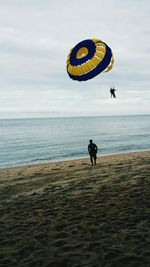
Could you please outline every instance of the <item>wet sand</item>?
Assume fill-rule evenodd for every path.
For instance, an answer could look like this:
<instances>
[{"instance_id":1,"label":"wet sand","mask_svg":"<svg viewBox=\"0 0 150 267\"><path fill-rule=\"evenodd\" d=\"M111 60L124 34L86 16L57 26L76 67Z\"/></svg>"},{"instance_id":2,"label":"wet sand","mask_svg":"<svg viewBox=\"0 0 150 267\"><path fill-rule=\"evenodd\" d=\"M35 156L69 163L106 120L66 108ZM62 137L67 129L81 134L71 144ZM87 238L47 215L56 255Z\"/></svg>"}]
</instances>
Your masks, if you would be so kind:
<instances>
[{"instance_id":1,"label":"wet sand","mask_svg":"<svg viewBox=\"0 0 150 267\"><path fill-rule=\"evenodd\" d=\"M97 267L146 267L150 266L150 151L109 156L99 157L96 166L91 166L88 159L77 160L22 167L2 169L0 171L0 266L19 267L31 266L40 267L78 267L82 266Z\"/></svg>"}]
</instances>

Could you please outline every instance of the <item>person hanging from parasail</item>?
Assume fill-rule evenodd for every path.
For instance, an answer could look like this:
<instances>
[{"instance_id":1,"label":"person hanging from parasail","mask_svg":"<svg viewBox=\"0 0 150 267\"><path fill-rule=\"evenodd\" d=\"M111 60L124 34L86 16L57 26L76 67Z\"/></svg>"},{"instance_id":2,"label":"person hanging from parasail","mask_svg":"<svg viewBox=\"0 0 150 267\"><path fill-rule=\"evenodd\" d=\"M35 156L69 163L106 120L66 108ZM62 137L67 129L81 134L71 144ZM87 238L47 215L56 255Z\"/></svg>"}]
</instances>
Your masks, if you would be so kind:
<instances>
[{"instance_id":1,"label":"person hanging from parasail","mask_svg":"<svg viewBox=\"0 0 150 267\"><path fill-rule=\"evenodd\" d=\"M117 90L113 87L114 88L110 88L111 98L113 97L116 98L115 91Z\"/></svg>"}]
</instances>

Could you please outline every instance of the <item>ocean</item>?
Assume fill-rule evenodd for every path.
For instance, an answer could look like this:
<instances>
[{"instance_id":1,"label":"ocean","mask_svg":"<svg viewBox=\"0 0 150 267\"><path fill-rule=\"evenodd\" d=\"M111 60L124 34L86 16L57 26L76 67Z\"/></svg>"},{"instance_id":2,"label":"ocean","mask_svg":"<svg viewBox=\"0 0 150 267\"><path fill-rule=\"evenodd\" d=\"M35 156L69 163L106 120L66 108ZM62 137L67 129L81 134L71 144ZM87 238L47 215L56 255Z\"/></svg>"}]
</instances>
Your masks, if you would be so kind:
<instances>
[{"instance_id":1,"label":"ocean","mask_svg":"<svg viewBox=\"0 0 150 267\"><path fill-rule=\"evenodd\" d=\"M98 156L129 152L144 150L150 150L150 115L142 115L140 116L123 116L101 117L84 117L62 118L53 118L13 119L0 119L0 168L5 167L51 162L88 157L87 147L90 139L93 139L93 142L97 144L98 148Z\"/></svg>"}]
</instances>

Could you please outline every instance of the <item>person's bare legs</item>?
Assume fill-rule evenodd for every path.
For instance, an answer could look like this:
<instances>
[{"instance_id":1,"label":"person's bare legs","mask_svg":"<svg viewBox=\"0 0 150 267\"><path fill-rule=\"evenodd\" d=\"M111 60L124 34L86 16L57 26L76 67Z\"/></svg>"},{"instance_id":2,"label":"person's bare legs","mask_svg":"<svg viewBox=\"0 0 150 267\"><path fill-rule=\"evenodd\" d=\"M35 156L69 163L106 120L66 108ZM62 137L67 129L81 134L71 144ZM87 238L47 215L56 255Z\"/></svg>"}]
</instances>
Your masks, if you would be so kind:
<instances>
[{"instance_id":1,"label":"person's bare legs","mask_svg":"<svg viewBox=\"0 0 150 267\"><path fill-rule=\"evenodd\" d=\"M97 154L96 156L96 154L94 155L90 155L90 159L92 166L95 165L96 165ZM94 164L93 162L94 159Z\"/></svg>"},{"instance_id":2,"label":"person's bare legs","mask_svg":"<svg viewBox=\"0 0 150 267\"><path fill-rule=\"evenodd\" d=\"M90 159L92 166L94 165L93 162L93 155L90 155Z\"/></svg>"},{"instance_id":3,"label":"person's bare legs","mask_svg":"<svg viewBox=\"0 0 150 267\"><path fill-rule=\"evenodd\" d=\"M94 157L94 164L96 165L97 154L96 156L96 154L92 157Z\"/></svg>"}]
</instances>

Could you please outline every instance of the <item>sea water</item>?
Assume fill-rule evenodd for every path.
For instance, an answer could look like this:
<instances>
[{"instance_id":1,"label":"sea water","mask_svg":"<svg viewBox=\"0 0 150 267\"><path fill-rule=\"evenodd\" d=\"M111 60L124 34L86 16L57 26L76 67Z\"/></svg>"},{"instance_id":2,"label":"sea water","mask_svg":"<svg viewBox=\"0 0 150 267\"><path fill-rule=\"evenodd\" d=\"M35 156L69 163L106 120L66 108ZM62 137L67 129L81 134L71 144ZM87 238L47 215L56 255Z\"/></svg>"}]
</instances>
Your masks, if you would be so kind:
<instances>
[{"instance_id":1,"label":"sea water","mask_svg":"<svg viewBox=\"0 0 150 267\"><path fill-rule=\"evenodd\" d=\"M88 157L87 147L90 138L95 142L99 148L98 152L98 156L120 153L144 150L150 150L150 115L143 115L141 116L124 116L102 117L84 117L62 118L48 118L18 119L0 119L0 168L5 167L51 162Z\"/></svg>"}]
</instances>

